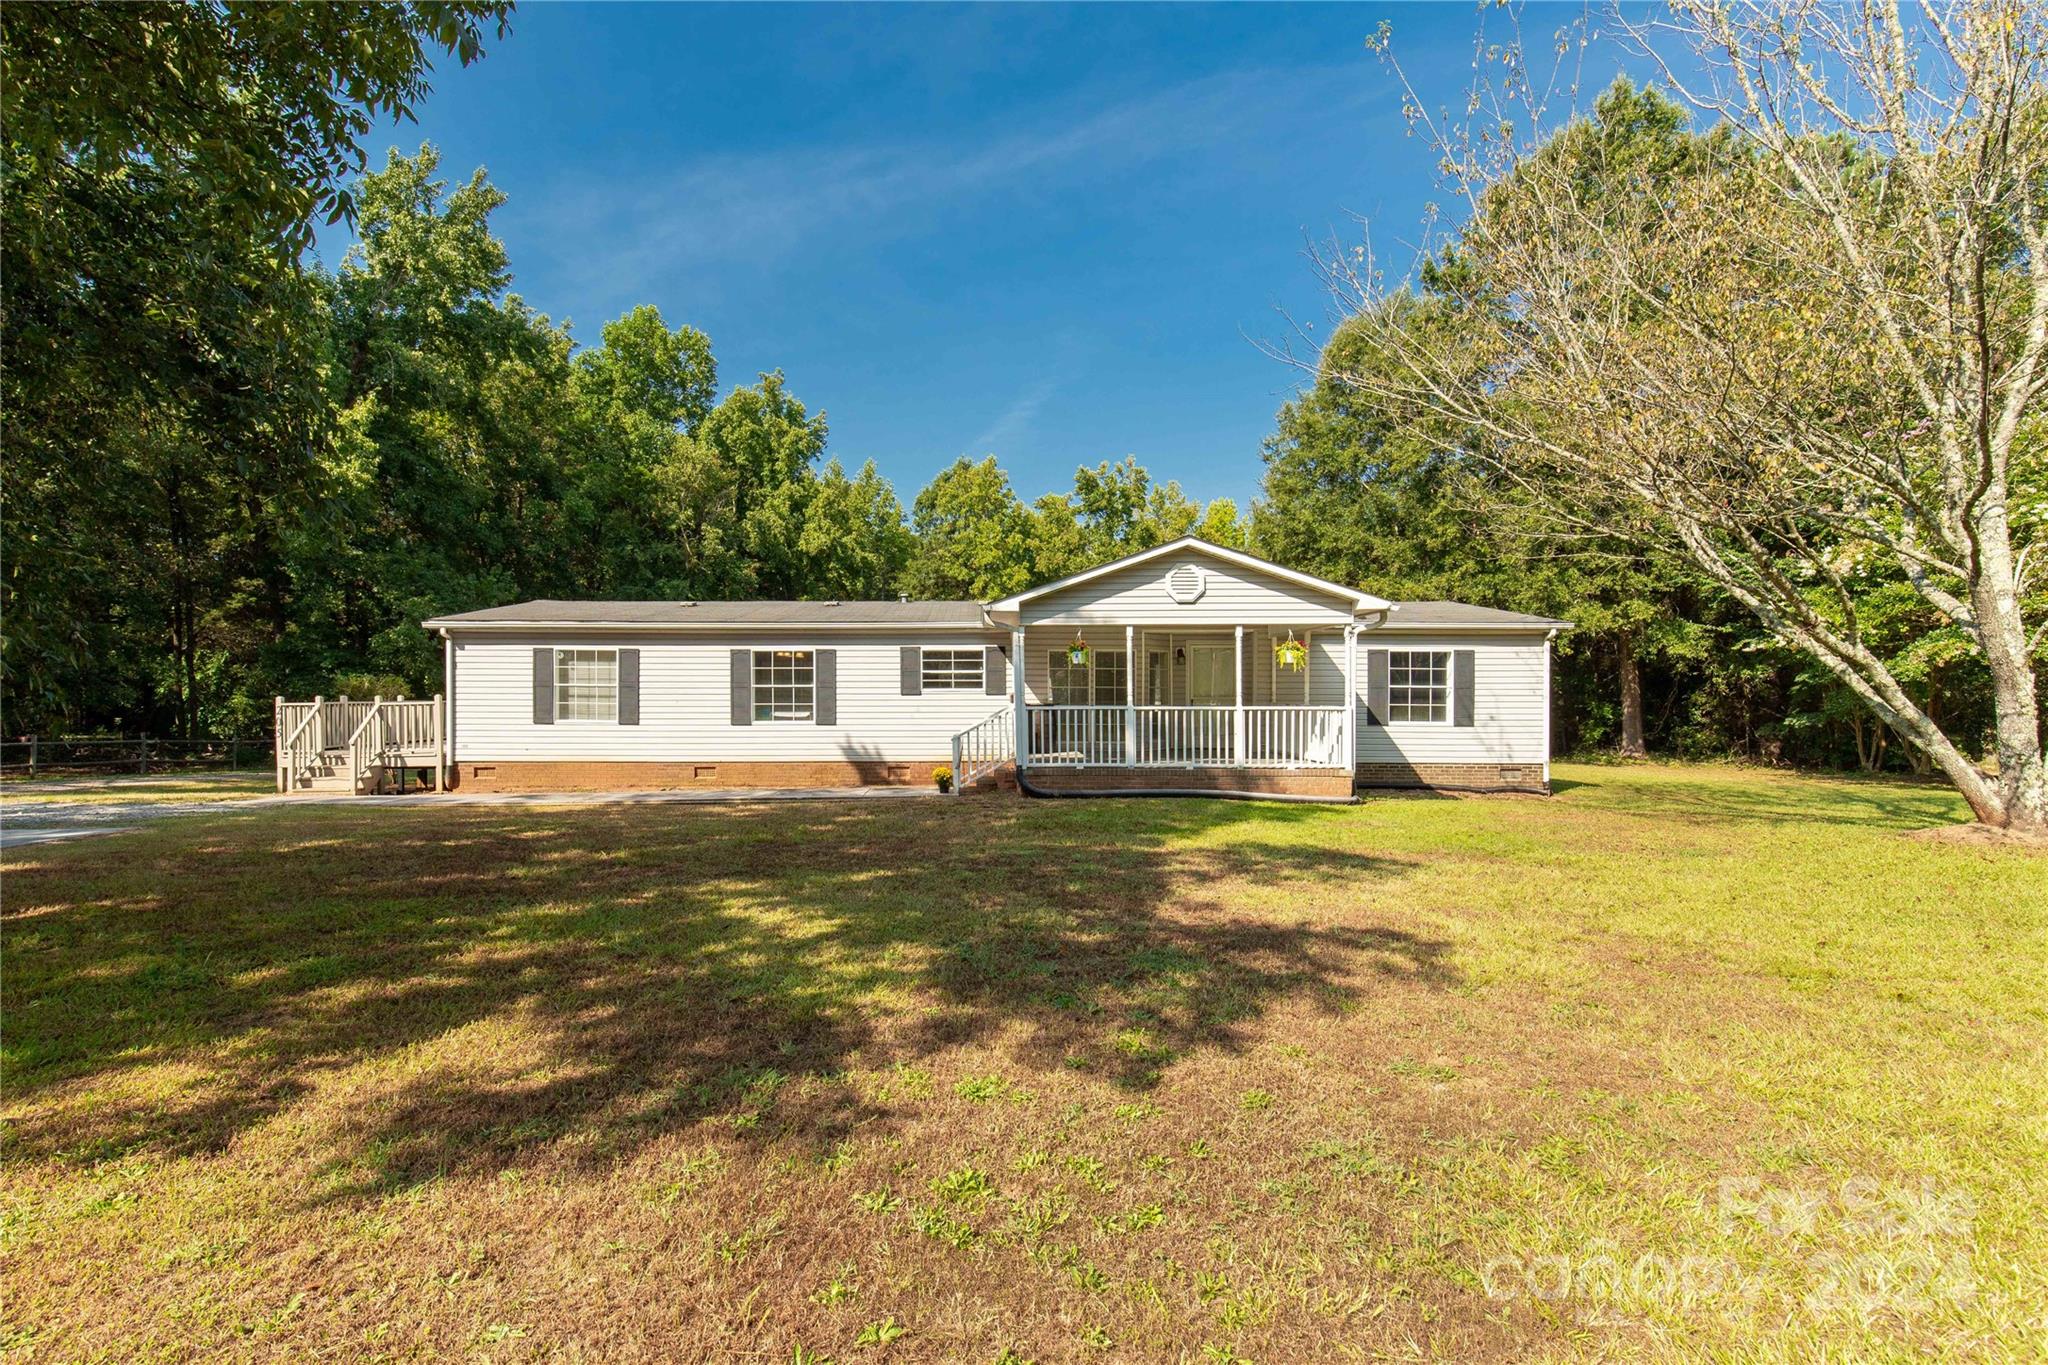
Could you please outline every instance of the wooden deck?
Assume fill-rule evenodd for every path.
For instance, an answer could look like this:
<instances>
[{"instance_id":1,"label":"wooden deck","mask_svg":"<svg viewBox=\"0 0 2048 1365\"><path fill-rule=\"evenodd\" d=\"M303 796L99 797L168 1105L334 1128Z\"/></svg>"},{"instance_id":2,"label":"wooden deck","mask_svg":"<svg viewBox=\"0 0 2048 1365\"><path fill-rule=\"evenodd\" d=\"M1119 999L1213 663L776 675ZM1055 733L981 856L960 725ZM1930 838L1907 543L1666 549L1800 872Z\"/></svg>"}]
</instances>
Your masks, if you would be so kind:
<instances>
[{"instance_id":1,"label":"wooden deck","mask_svg":"<svg viewBox=\"0 0 2048 1365\"><path fill-rule=\"evenodd\" d=\"M430 700L322 698L304 702L275 699L276 779L278 792L323 791L370 795L382 791L405 771L420 770L430 775L430 786L445 788L447 719L443 699L438 694Z\"/></svg>"}]
</instances>

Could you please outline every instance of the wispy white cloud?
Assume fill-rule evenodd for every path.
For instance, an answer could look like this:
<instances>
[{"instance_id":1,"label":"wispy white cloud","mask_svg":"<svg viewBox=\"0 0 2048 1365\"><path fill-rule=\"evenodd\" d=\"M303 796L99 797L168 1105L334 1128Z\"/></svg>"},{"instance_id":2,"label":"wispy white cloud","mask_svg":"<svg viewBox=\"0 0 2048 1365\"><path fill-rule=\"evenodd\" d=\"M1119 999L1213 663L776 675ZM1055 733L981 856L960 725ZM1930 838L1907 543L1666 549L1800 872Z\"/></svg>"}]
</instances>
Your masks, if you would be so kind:
<instances>
[{"instance_id":1,"label":"wispy white cloud","mask_svg":"<svg viewBox=\"0 0 2048 1365\"><path fill-rule=\"evenodd\" d=\"M1047 376L1035 382L1025 390L981 432L967 442L967 452L974 457L992 453L1001 455L1028 436L1041 409L1057 390L1057 382Z\"/></svg>"},{"instance_id":2,"label":"wispy white cloud","mask_svg":"<svg viewBox=\"0 0 2048 1365\"><path fill-rule=\"evenodd\" d=\"M744 262L773 267L823 244L901 236L927 230L949 208L996 192L1088 178L1110 178L1150 161L1243 139L1270 138L1274 127L1296 126L1303 137L1351 103L1362 84L1353 65L1289 70L1244 70L1205 77L1144 95L1082 109L1049 109L1024 125L993 134L965 131L913 140L857 145L821 145L702 157L650 178L642 167L632 181L577 172L519 211L532 227L567 245L593 278L622 279Z\"/></svg>"}]
</instances>

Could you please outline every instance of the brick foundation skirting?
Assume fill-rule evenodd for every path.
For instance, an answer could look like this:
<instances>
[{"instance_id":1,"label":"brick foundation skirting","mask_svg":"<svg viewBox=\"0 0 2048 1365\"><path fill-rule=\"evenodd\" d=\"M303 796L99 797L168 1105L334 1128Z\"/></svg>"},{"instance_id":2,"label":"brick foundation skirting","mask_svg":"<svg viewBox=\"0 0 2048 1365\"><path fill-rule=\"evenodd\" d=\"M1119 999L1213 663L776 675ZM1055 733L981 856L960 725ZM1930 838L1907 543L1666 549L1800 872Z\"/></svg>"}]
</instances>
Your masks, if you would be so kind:
<instances>
[{"instance_id":1,"label":"brick foundation skirting","mask_svg":"<svg viewBox=\"0 0 2048 1365\"><path fill-rule=\"evenodd\" d=\"M1216 792L1348 798L1352 791L1351 775L1340 769L1266 769L1127 767L1028 768L1025 775L1032 787L1049 792L1129 792L1153 790Z\"/></svg>"},{"instance_id":2,"label":"brick foundation skirting","mask_svg":"<svg viewBox=\"0 0 2048 1365\"><path fill-rule=\"evenodd\" d=\"M1499 790L1548 794L1543 765L1360 763L1357 769L1358 785L1368 787L1492 791Z\"/></svg>"},{"instance_id":3,"label":"brick foundation skirting","mask_svg":"<svg viewBox=\"0 0 2048 1365\"><path fill-rule=\"evenodd\" d=\"M535 761L463 762L457 765L456 788L473 791L514 791L669 790L693 788L787 788L931 785L933 768L950 762L944 758L904 762L830 760L793 762L733 762Z\"/></svg>"},{"instance_id":4,"label":"brick foundation skirting","mask_svg":"<svg viewBox=\"0 0 2048 1365\"><path fill-rule=\"evenodd\" d=\"M536 761L464 762L457 765L455 787L468 790L522 792L712 788L786 788L929 785L933 768L949 762L943 758L906 762L829 760L793 762L730 762ZM1331 769L1138 768L1109 766L1031 769L1027 775L1033 786L1049 792L1175 790L1285 795L1344 796L1352 791L1352 775ZM1357 766L1356 784L1363 787L1548 793L1541 765L1364 763Z\"/></svg>"}]
</instances>

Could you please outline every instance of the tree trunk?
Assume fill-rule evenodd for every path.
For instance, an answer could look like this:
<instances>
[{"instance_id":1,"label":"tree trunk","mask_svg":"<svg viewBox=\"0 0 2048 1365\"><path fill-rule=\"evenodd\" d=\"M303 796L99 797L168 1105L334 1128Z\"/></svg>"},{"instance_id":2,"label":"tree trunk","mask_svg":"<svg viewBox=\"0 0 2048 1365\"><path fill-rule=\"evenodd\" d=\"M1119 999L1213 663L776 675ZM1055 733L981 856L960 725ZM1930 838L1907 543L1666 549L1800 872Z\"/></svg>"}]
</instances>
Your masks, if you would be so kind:
<instances>
[{"instance_id":1,"label":"tree trunk","mask_svg":"<svg viewBox=\"0 0 2048 1365\"><path fill-rule=\"evenodd\" d=\"M1859 767L1863 772L1876 772L1881 768L1888 745L1889 728L1879 721L1866 718L1860 708L1851 714L1851 725L1857 751Z\"/></svg>"},{"instance_id":2,"label":"tree trunk","mask_svg":"<svg viewBox=\"0 0 2048 1365\"><path fill-rule=\"evenodd\" d=\"M1625 631L1620 636L1619 655L1622 727L1620 753L1623 758L1642 759L1648 757L1644 736L1642 687L1639 663L1634 648L1633 633Z\"/></svg>"},{"instance_id":3,"label":"tree trunk","mask_svg":"<svg viewBox=\"0 0 2048 1365\"><path fill-rule=\"evenodd\" d=\"M1980 819L2017 828L2048 830L2048 765L2044 756L2035 680L2018 599L2017 579L2003 497L1989 499L1976 520L1981 571L1971 586L1971 602L1979 627L1979 638L1992 681L1995 721L1995 746L1999 769L1996 785L2004 818L1989 816L1972 800Z\"/></svg>"}]
</instances>

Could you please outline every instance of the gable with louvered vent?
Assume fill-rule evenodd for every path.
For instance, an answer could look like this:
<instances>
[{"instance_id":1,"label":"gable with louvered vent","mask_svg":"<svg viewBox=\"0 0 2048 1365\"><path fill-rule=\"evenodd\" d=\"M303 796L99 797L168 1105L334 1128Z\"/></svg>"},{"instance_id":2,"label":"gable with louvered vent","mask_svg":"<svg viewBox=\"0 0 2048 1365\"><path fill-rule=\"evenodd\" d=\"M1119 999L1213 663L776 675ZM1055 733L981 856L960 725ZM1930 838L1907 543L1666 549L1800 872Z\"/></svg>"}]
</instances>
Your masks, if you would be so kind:
<instances>
[{"instance_id":1,"label":"gable with louvered vent","mask_svg":"<svg viewBox=\"0 0 2048 1365\"><path fill-rule=\"evenodd\" d=\"M1200 600L1207 588L1207 575L1201 567L1190 563L1182 563L1171 570L1166 577L1166 587L1169 597L1177 603L1184 605L1192 604Z\"/></svg>"}]
</instances>

